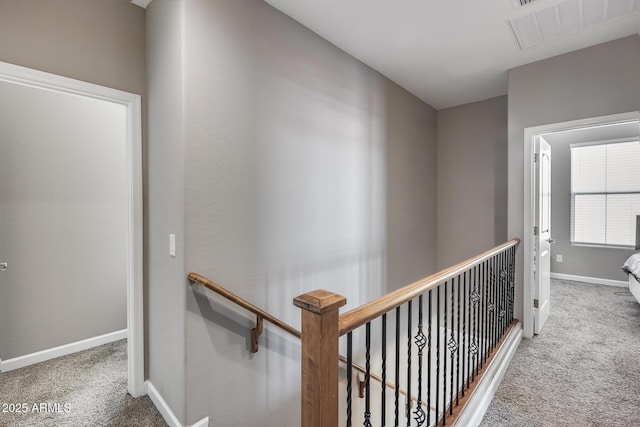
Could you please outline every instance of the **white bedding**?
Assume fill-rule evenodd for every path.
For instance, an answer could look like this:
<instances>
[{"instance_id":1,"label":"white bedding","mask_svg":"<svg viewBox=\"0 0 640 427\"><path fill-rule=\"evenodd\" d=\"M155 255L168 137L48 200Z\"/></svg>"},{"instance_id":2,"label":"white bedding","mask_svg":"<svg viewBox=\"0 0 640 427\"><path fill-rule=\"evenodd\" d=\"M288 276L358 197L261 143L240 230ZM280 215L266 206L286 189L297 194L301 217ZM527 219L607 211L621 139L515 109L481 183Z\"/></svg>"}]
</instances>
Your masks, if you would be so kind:
<instances>
[{"instance_id":1,"label":"white bedding","mask_svg":"<svg viewBox=\"0 0 640 427\"><path fill-rule=\"evenodd\" d=\"M631 256L625 263L622 267L623 271L627 272L629 276L629 290L640 304L640 253L636 253Z\"/></svg>"},{"instance_id":2,"label":"white bedding","mask_svg":"<svg viewBox=\"0 0 640 427\"><path fill-rule=\"evenodd\" d=\"M629 274L634 276L640 282L640 253L635 253L628 258L622 267L622 270Z\"/></svg>"}]
</instances>

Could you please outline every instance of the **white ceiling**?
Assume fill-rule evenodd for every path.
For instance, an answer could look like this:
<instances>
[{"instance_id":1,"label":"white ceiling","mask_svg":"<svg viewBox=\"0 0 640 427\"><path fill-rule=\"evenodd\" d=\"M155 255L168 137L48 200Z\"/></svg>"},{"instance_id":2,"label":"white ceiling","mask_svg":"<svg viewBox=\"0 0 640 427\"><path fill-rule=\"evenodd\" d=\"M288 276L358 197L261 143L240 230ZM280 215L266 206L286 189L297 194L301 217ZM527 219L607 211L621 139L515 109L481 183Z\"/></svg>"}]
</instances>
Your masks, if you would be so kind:
<instances>
[{"instance_id":1,"label":"white ceiling","mask_svg":"<svg viewBox=\"0 0 640 427\"><path fill-rule=\"evenodd\" d=\"M507 69L634 34L640 33L640 0L538 0L521 7L518 0L264 0L340 48L383 74L437 109L478 101L507 93ZM579 11L603 8L603 18L612 14L606 10L620 10L620 1L628 1L628 9L632 14L588 27L594 17L584 15L579 19L589 28L547 38L538 44L531 45L531 35L526 43L532 47L520 50L509 21L527 14L549 8L559 3L580 2ZM558 26L562 22L558 13Z\"/></svg>"}]
</instances>

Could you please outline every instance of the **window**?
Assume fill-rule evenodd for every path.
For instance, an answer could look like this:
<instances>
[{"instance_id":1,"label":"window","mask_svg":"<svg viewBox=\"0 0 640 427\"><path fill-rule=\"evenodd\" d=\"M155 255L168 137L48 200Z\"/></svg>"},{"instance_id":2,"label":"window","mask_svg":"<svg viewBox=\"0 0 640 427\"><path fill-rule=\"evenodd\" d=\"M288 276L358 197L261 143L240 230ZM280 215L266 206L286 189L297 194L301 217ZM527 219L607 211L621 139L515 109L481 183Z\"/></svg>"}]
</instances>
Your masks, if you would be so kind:
<instances>
[{"instance_id":1,"label":"window","mask_svg":"<svg viewBox=\"0 0 640 427\"><path fill-rule=\"evenodd\" d=\"M571 244L625 247L633 247L635 243L636 215L640 215L640 141L628 141L591 144L577 144L571 146L571 197L572 201L571 228Z\"/></svg>"}]
</instances>

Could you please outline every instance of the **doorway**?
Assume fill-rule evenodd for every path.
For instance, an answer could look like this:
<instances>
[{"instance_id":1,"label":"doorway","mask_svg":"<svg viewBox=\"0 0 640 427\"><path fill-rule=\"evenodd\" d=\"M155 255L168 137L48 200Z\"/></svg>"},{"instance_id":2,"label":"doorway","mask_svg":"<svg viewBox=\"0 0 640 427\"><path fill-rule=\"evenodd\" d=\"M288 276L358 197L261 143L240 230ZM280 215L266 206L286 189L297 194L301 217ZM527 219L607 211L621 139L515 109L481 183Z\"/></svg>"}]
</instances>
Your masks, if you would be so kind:
<instances>
[{"instance_id":1,"label":"doorway","mask_svg":"<svg viewBox=\"0 0 640 427\"><path fill-rule=\"evenodd\" d=\"M547 135L546 139L550 141L549 134L557 133L588 128L592 128L636 120L640 118L640 112L632 112L558 123L528 128L524 129L524 219L523 242L524 251L523 316L523 333L525 337L530 338L534 335L536 309L535 305L539 295L539 290L536 286L536 268L540 269L536 264L536 247L538 236L534 234L537 219L536 210L536 200L539 199L538 188L536 184L535 155L536 143L543 135Z\"/></svg>"},{"instance_id":2,"label":"doorway","mask_svg":"<svg viewBox=\"0 0 640 427\"><path fill-rule=\"evenodd\" d=\"M63 280L77 280L79 265L99 263L101 256L93 252L85 257L81 248L94 237L108 237L116 216L118 223L118 249L109 251L122 261L121 274L126 300L126 330L121 331L127 339L128 361L128 392L135 397L145 394L144 381L142 262L142 180L141 145L141 99L138 95L0 62L0 82L7 91L15 94L14 103L7 106L7 113L19 109L17 104L25 102L34 117L13 117L13 120L24 122L22 132L29 135L30 142L12 143L4 154L3 213L0 224L5 230L0 261L6 262L5 276L0 278L2 298L7 307L2 307L6 336L15 343L20 335L7 330L16 324L7 316L15 314L23 317L37 297L42 307L60 307L62 301L75 306L84 317L74 319L79 325L91 318L92 314L80 301L74 301L82 286L51 293L45 298L33 292L35 282L46 281L48 275L64 275ZM34 343L20 344L24 347L15 351L4 349L10 360L0 361L0 370L7 370L52 358L81 349L83 345L94 346L97 341L81 340L70 345L58 345L51 351L40 350L22 356ZM101 120L101 114L117 116L118 147L99 147L97 141L103 135L83 133ZM94 176L111 156L119 156L118 171L110 175L120 185L98 190ZM54 129L63 122L68 123L65 130L83 135L74 144L93 158L90 166L83 163L83 155L70 159L71 142L66 146L68 135L47 134L47 129ZM30 330L37 330L46 344L48 336L69 334L66 329L41 320L30 325ZM82 221L92 222L89 212L111 221L107 227L83 227ZM63 99L75 108L72 118L57 109L57 103ZM55 256L68 251L74 253L74 260L61 263ZM101 278L99 274L80 278L87 287ZM101 293L102 288L94 288L93 302L99 304L101 296L112 298ZM84 114L87 106L95 107L95 115ZM90 230L96 236L79 234L77 229ZM44 250L37 245L46 240L51 246ZM108 272L108 262L102 264L102 276ZM18 304L9 300L11 295L22 298ZM115 337L111 333L97 338L108 340ZM123 209L113 210L115 199ZM13 260L1 259L13 251ZM111 132L110 126L101 128L103 133ZM34 254L29 264L23 259Z\"/></svg>"}]
</instances>

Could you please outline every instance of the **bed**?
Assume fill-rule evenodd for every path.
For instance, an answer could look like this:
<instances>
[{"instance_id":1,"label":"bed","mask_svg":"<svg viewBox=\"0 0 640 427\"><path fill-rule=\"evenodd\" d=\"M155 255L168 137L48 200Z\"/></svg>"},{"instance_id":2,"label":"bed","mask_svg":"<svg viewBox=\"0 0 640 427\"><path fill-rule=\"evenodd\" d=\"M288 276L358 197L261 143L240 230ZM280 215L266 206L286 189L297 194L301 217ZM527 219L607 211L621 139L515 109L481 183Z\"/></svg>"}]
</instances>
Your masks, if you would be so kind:
<instances>
[{"instance_id":1,"label":"bed","mask_svg":"<svg viewBox=\"0 0 640 427\"><path fill-rule=\"evenodd\" d=\"M628 273L629 281L629 290L640 304L640 252L634 254L629 257L622 267L622 270Z\"/></svg>"}]
</instances>

